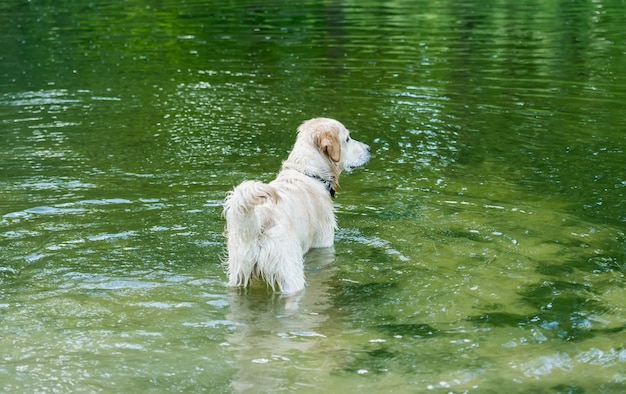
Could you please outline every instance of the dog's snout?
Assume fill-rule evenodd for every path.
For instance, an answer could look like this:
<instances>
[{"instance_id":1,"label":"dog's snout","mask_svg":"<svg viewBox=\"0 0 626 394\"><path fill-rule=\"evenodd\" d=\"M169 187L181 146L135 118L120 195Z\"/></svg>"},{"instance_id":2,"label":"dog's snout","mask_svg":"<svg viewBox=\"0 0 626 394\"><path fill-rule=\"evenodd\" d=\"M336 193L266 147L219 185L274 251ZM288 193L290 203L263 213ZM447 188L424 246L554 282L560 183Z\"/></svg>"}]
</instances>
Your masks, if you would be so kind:
<instances>
[{"instance_id":1,"label":"dog's snout","mask_svg":"<svg viewBox=\"0 0 626 394\"><path fill-rule=\"evenodd\" d=\"M371 153L371 147L368 145L366 145L366 149L368 153Z\"/></svg>"}]
</instances>

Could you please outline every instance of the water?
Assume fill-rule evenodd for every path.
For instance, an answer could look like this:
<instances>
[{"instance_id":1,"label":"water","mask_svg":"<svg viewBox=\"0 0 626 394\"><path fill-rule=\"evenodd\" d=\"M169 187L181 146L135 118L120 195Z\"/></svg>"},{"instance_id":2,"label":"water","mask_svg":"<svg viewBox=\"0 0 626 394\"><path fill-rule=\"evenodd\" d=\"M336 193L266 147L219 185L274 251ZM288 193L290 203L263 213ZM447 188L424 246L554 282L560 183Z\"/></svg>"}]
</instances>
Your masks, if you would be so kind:
<instances>
[{"instance_id":1,"label":"water","mask_svg":"<svg viewBox=\"0 0 626 394\"><path fill-rule=\"evenodd\" d=\"M0 64L0 389L4 392L398 392L500 392L619 393L625 388L625 270L626 176L623 108L626 101L626 36L622 24L626 9L622 2L475 1L359 2L251 2L217 3L131 0L123 2L5 1L0 6L0 25L4 35ZM224 249L221 202L227 190L244 179L271 180L289 151L299 122L316 116L336 117L374 150L369 166L343 177L335 202L340 226L334 250L316 251L307 256L308 289L299 299L285 299L259 284L243 292L228 291L220 262Z\"/></svg>"}]
</instances>

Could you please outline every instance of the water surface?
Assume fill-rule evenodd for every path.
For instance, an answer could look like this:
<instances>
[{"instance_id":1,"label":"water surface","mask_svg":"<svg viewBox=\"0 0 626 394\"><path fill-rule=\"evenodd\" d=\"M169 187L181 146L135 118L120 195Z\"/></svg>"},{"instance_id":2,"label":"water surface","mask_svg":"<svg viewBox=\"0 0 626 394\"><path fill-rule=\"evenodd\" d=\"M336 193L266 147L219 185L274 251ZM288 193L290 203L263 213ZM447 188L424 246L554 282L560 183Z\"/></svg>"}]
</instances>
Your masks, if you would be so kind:
<instances>
[{"instance_id":1,"label":"water surface","mask_svg":"<svg viewBox=\"0 0 626 394\"><path fill-rule=\"evenodd\" d=\"M622 24L626 10L622 1L570 2L524 1L303 2L297 5L282 1L217 3L132 0L121 2L10 1L0 4L0 29L4 36L0 67L0 391L6 392L389 392L499 392L620 393L625 385L626 170L623 110L626 100L626 35ZM291 148L298 124L314 116L336 117L374 150L369 166L344 176L335 201L340 229L333 249L316 251L307 256L308 289L297 299L281 297L260 284L242 292L227 290L221 260L224 250L221 203L227 191L243 179L271 180Z\"/></svg>"}]
</instances>

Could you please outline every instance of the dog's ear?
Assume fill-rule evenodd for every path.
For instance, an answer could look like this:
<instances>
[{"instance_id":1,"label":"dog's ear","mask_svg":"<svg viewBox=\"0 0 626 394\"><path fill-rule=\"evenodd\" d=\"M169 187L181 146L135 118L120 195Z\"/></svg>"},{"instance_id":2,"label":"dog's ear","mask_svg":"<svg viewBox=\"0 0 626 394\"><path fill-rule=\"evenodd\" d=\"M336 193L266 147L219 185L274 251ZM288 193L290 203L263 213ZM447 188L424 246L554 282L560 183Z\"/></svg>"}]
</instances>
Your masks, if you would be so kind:
<instances>
[{"instance_id":1,"label":"dog's ear","mask_svg":"<svg viewBox=\"0 0 626 394\"><path fill-rule=\"evenodd\" d=\"M340 143L338 133L328 130L321 130L317 135L316 141L321 151L328 156L335 162L339 162L341 155Z\"/></svg>"}]
</instances>

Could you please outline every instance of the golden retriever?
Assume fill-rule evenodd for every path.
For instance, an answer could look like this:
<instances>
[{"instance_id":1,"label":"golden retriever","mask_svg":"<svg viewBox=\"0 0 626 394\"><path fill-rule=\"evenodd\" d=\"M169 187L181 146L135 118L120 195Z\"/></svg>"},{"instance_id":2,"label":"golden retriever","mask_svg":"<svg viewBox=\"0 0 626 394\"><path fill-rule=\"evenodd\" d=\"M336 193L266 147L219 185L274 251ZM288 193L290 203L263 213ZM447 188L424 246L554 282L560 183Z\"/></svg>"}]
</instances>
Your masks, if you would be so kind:
<instances>
[{"instance_id":1,"label":"golden retriever","mask_svg":"<svg viewBox=\"0 0 626 394\"><path fill-rule=\"evenodd\" d=\"M333 245L336 222L332 199L335 194L341 172L365 165L370 157L370 147L351 138L348 130L337 120L326 118L316 118L303 122L298 129L296 141L275 180L267 184L259 181L244 181L230 192L225 200L223 214L226 220L228 286L246 286L254 276L266 281L274 290L276 285L283 294L296 294L306 287L303 263L305 253L311 248L329 247Z\"/></svg>"}]
</instances>

